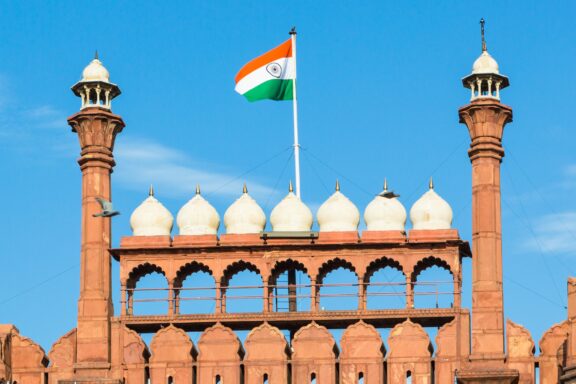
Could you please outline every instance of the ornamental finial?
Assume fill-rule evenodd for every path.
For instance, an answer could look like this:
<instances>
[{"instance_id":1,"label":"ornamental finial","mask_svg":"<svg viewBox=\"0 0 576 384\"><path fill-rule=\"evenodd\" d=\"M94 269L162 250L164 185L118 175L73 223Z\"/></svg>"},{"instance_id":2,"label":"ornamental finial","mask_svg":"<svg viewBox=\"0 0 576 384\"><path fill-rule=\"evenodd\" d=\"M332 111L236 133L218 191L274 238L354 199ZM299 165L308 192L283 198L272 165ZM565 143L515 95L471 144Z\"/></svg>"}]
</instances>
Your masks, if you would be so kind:
<instances>
[{"instance_id":1,"label":"ornamental finial","mask_svg":"<svg viewBox=\"0 0 576 384\"><path fill-rule=\"evenodd\" d=\"M485 22L484 18L481 18L480 22L481 28L481 34L482 46L482 50L483 52L487 51L485 37Z\"/></svg>"},{"instance_id":2,"label":"ornamental finial","mask_svg":"<svg viewBox=\"0 0 576 384\"><path fill-rule=\"evenodd\" d=\"M154 196L154 188L152 184L151 184L149 188L149 196Z\"/></svg>"}]
</instances>

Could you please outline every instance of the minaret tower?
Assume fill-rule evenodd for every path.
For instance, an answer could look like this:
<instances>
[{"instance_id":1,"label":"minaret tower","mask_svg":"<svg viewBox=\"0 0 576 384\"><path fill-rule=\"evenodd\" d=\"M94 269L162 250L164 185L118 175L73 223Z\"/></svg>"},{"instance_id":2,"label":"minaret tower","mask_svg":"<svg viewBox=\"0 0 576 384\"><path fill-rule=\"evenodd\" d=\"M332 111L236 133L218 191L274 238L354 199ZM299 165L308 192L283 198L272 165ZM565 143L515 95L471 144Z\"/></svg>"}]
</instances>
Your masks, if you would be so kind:
<instances>
[{"instance_id":1,"label":"minaret tower","mask_svg":"<svg viewBox=\"0 0 576 384\"><path fill-rule=\"evenodd\" d=\"M486 382L487 377L491 383L511 383L518 374L505 369L504 323L503 308L502 259L500 166L504 153L502 142L504 126L512 120L512 109L500 102L500 91L509 85L508 78L500 74L498 64L487 51L484 35L484 20L481 19L482 53L474 63L471 74L462 79L463 85L471 91L471 102L459 110L460 122L467 125L471 139L471 145L468 152L472 165L472 261L472 317L470 370L459 374L459 382L472 383Z\"/></svg>"},{"instance_id":2,"label":"minaret tower","mask_svg":"<svg viewBox=\"0 0 576 384\"><path fill-rule=\"evenodd\" d=\"M124 123L121 117L111 112L111 101L121 93L119 87L109 81L109 73L98 58L97 52L95 57L83 71L81 80L72 87L73 93L81 98L81 111L68 118L68 122L74 132L78 134L81 151L78 162L82 173L82 202L80 295L78 305L77 344L75 371L79 378L107 378L110 365L110 319L113 314L113 306L111 296L111 259L108 251L111 244L111 218L93 216L101 211L97 198L111 201L111 174L114 166L113 149L116 135L123 130Z\"/></svg>"}]
</instances>

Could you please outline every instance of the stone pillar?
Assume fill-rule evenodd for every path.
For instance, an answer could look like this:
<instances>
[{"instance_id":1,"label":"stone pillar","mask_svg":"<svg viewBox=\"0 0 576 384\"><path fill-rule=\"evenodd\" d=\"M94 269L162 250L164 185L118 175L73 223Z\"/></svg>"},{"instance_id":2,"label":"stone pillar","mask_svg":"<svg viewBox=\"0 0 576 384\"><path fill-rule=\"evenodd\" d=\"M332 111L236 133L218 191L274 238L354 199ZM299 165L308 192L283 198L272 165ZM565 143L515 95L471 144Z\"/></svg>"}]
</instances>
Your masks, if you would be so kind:
<instances>
[{"instance_id":1,"label":"stone pillar","mask_svg":"<svg viewBox=\"0 0 576 384\"><path fill-rule=\"evenodd\" d=\"M362 276L358 278L358 309L361 310L365 310L366 308L366 301L367 303L366 294L366 286L364 283L364 277Z\"/></svg>"},{"instance_id":2,"label":"stone pillar","mask_svg":"<svg viewBox=\"0 0 576 384\"><path fill-rule=\"evenodd\" d=\"M568 281L568 336L566 352L566 360L562 375L560 378L561 383L566 384L571 384L576 383L576 278L569 278Z\"/></svg>"},{"instance_id":3,"label":"stone pillar","mask_svg":"<svg viewBox=\"0 0 576 384\"><path fill-rule=\"evenodd\" d=\"M472 250L473 254L472 319L472 357L504 361L504 346L503 298L502 281L502 246L501 223L500 166L504 153L501 141L505 124L512 121L512 109L492 99L478 99L459 110L460 122L467 124L472 142L468 152L472 165Z\"/></svg>"},{"instance_id":4,"label":"stone pillar","mask_svg":"<svg viewBox=\"0 0 576 384\"><path fill-rule=\"evenodd\" d=\"M472 166L472 313L470 366L458 373L458 381L464 383L482 383L486 381L496 383L511 383L518 379L518 371L506 369L503 304L502 267L501 200L500 191L500 166L504 153L502 142L504 126L512 120L512 109L491 98L478 98L459 110L460 122L467 125L471 139L471 145L468 152Z\"/></svg>"},{"instance_id":5,"label":"stone pillar","mask_svg":"<svg viewBox=\"0 0 576 384\"><path fill-rule=\"evenodd\" d=\"M174 285L172 281L169 282L168 295L168 302L169 306L168 309L168 313L171 317L175 314L175 296Z\"/></svg>"},{"instance_id":6,"label":"stone pillar","mask_svg":"<svg viewBox=\"0 0 576 384\"><path fill-rule=\"evenodd\" d=\"M319 295L318 285L316 276L311 276L310 280L311 282L311 306L310 310L313 312L318 312L320 304Z\"/></svg>"},{"instance_id":7,"label":"stone pillar","mask_svg":"<svg viewBox=\"0 0 576 384\"><path fill-rule=\"evenodd\" d=\"M414 307L414 292L413 287L414 289L412 278L412 272L406 274L406 288L405 292L406 298L406 308L409 309L413 309Z\"/></svg>"},{"instance_id":8,"label":"stone pillar","mask_svg":"<svg viewBox=\"0 0 576 384\"><path fill-rule=\"evenodd\" d=\"M265 313L270 312L270 302L271 290L269 280L271 278L264 280L263 293L263 312Z\"/></svg>"},{"instance_id":9,"label":"stone pillar","mask_svg":"<svg viewBox=\"0 0 576 384\"><path fill-rule=\"evenodd\" d=\"M123 283L121 286L121 315L126 315L127 301L126 289L126 285Z\"/></svg>"},{"instance_id":10,"label":"stone pillar","mask_svg":"<svg viewBox=\"0 0 576 384\"><path fill-rule=\"evenodd\" d=\"M91 107L83 110L67 119L73 131L78 134L82 154L78 161L82 174L81 260L80 293L78 309L76 371L79 376L106 377L101 370L108 370L110 365L110 319L113 315L113 307L111 297L111 260L108 250L111 244L111 219L107 217L93 217L102 210L96 198L111 201L111 175L114 165L113 150L115 137L125 127L121 117L101 108Z\"/></svg>"}]
</instances>

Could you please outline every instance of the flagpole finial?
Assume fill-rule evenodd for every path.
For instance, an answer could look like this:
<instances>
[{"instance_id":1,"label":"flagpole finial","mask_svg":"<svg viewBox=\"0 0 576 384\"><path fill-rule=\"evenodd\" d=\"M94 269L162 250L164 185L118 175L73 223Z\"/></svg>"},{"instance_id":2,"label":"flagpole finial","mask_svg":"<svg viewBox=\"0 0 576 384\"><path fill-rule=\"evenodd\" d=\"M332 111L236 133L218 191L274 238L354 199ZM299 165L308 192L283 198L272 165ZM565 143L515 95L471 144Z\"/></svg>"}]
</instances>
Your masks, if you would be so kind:
<instances>
[{"instance_id":1,"label":"flagpole finial","mask_svg":"<svg viewBox=\"0 0 576 384\"><path fill-rule=\"evenodd\" d=\"M485 22L484 18L481 18L480 22L481 28L481 32L482 50L483 52L487 51L486 43L485 38Z\"/></svg>"},{"instance_id":2,"label":"flagpole finial","mask_svg":"<svg viewBox=\"0 0 576 384\"><path fill-rule=\"evenodd\" d=\"M200 185L198 183L196 186L196 195L200 195L201 193Z\"/></svg>"},{"instance_id":3,"label":"flagpole finial","mask_svg":"<svg viewBox=\"0 0 576 384\"><path fill-rule=\"evenodd\" d=\"M289 186L289 192L293 192L294 191L293 189L293 185L291 180L290 179Z\"/></svg>"},{"instance_id":4,"label":"flagpole finial","mask_svg":"<svg viewBox=\"0 0 576 384\"><path fill-rule=\"evenodd\" d=\"M386 192L388 191L388 185L386 177L384 180L383 191Z\"/></svg>"},{"instance_id":5,"label":"flagpole finial","mask_svg":"<svg viewBox=\"0 0 576 384\"><path fill-rule=\"evenodd\" d=\"M434 184L433 179L434 178L430 177L429 184L429 189L432 189L430 190L434 189Z\"/></svg>"},{"instance_id":6,"label":"flagpole finial","mask_svg":"<svg viewBox=\"0 0 576 384\"><path fill-rule=\"evenodd\" d=\"M246 183L244 183L243 188L243 194L247 194L248 192L247 188Z\"/></svg>"},{"instance_id":7,"label":"flagpole finial","mask_svg":"<svg viewBox=\"0 0 576 384\"><path fill-rule=\"evenodd\" d=\"M296 28L294 25L289 32L290 35L296 35L297 33Z\"/></svg>"},{"instance_id":8,"label":"flagpole finial","mask_svg":"<svg viewBox=\"0 0 576 384\"><path fill-rule=\"evenodd\" d=\"M336 180L335 191L339 192L337 191L340 191L340 184L338 179Z\"/></svg>"},{"instance_id":9,"label":"flagpole finial","mask_svg":"<svg viewBox=\"0 0 576 384\"><path fill-rule=\"evenodd\" d=\"M152 184L151 184L149 188L149 196L154 196L154 188Z\"/></svg>"},{"instance_id":10,"label":"flagpole finial","mask_svg":"<svg viewBox=\"0 0 576 384\"><path fill-rule=\"evenodd\" d=\"M99 57L98 50L95 50L95 54L94 59L99 60Z\"/></svg>"}]
</instances>

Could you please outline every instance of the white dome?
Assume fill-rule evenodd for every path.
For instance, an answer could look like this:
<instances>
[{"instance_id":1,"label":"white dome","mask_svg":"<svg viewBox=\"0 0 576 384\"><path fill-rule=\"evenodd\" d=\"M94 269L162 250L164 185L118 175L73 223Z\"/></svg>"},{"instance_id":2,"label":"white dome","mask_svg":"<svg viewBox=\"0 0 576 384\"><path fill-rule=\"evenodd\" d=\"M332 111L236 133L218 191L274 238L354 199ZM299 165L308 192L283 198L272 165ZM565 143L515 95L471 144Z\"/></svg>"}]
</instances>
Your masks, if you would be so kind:
<instances>
[{"instance_id":1,"label":"white dome","mask_svg":"<svg viewBox=\"0 0 576 384\"><path fill-rule=\"evenodd\" d=\"M404 231L407 217L407 214L405 209L401 202L397 199L397 195L383 196L387 191L388 193L386 182L385 183L383 193L378 195L369 203L364 212L364 219L367 226L367 230L372 231L384 231L391 230Z\"/></svg>"},{"instance_id":2,"label":"white dome","mask_svg":"<svg viewBox=\"0 0 576 384\"><path fill-rule=\"evenodd\" d=\"M178 213L177 220L180 235L216 235L220 224L220 218L218 213L214 207L205 199L201 196L199 185L196 190L196 195L183 206Z\"/></svg>"},{"instance_id":3,"label":"white dome","mask_svg":"<svg viewBox=\"0 0 576 384\"><path fill-rule=\"evenodd\" d=\"M270 219L273 231L310 231L313 223L313 215L309 208L302 202L300 198L295 195L292 189L292 184L290 184L289 192L286 196L271 212Z\"/></svg>"},{"instance_id":4,"label":"white dome","mask_svg":"<svg viewBox=\"0 0 576 384\"><path fill-rule=\"evenodd\" d=\"M481 55L477 58L473 65L472 74L499 74L499 67L496 61L487 51L483 51Z\"/></svg>"},{"instance_id":5,"label":"white dome","mask_svg":"<svg viewBox=\"0 0 576 384\"><path fill-rule=\"evenodd\" d=\"M101 61L97 57L91 61L88 66L85 67L82 74L82 81L86 82L89 81L94 81L109 82L109 73L107 69L103 65Z\"/></svg>"},{"instance_id":6,"label":"white dome","mask_svg":"<svg viewBox=\"0 0 576 384\"><path fill-rule=\"evenodd\" d=\"M165 236L170 235L173 224L173 216L154 196L152 187L151 189L149 197L142 202L133 212L130 219L130 223L134 236Z\"/></svg>"},{"instance_id":7,"label":"white dome","mask_svg":"<svg viewBox=\"0 0 576 384\"><path fill-rule=\"evenodd\" d=\"M356 231L358 227L360 219L360 213L356 206L344 195L340 191L339 183L337 181L336 186L336 191L319 207L317 214L317 218L320 229L320 231L325 232Z\"/></svg>"},{"instance_id":8,"label":"white dome","mask_svg":"<svg viewBox=\"0 0 576 384\"><path fill-rule=\"evenodd\" d=\"M264 211L248 193L245 185L244 187L243 193L226 211L224 217L224 222L226 229L226 233L231 234L239 234L260 233L264 228L266 224L266 217Z\"/></svg>"},{"instance_id":9,"label":"white dome","mask_svg":"<svg viewBox=\"0 0 576 384\"><path fill-rule=\"evenodd\" d=\"M449 229L451 228L453 213L449 204L434 191L432 181L430 183L430 188L419 200L415 202L410 211L410 217L412 224L414 230L426 230Z\"/></svg>"}]
</instances>

